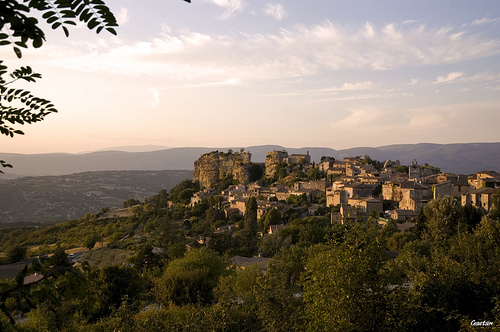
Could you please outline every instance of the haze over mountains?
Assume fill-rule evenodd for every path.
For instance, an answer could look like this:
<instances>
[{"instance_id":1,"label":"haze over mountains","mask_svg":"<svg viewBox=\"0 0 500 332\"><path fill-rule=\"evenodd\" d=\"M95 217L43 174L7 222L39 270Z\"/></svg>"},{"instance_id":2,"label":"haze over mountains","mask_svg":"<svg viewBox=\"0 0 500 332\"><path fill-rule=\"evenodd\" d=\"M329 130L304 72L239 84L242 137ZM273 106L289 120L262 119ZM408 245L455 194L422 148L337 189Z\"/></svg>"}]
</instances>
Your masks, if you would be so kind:
<instances>
[{"instance_id":1,"label":"haze over mountains","mask_svg":"<svg viewBox=\"0 0 500 332\"><path fill-rule=\"evenodd\" d=\"M234 151L239 151L241 147L212 148L202 147L187 147L183 148L172 148L142 152L112 151L102 151L79 154L56 153L42 154L0 154L0 158L14 165L13 169L4 169L3 179L22 176L61 175L88 171L125 170L192 170L195 161L204 153L216 150L223 151L230 149ZM383 161L389 159L394 160L399 159L403 165L409 164L415 159L421 164L428 163L439 168L443 171L456 173L467 174L485 170L491 170L500 171L500 143L431 144L427 143L418 144L390 145L373 148L369 147L360 147L340 150L318 147L291 148L275 145L251 146L243 149L252 153L252 162L264 162L266 155L269 151L285 149L289 154L309 152L313 161L318 162L322 156L332 156L338 159L348 156L363 156L367 154L373 159ZM141 147L122 147L120 149L138 151Z\"/></svg>"}]
</instances>

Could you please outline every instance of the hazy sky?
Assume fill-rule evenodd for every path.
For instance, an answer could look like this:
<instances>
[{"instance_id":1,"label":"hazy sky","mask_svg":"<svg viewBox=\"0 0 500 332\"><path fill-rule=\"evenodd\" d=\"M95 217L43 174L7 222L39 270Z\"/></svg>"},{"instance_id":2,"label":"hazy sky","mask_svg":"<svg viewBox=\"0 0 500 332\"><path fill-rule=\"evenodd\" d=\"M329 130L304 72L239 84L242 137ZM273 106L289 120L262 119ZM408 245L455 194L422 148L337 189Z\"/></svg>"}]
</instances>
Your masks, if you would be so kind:
<instances>
[{"instance_id":1,"label":"hazy sky","mask_svg":"<svg viewBox=\"0 0 500 332\"><path fill-rule=\"evenodd\" d=\"M190 4L180 0L105 0L119 20L118 37L104 32L98 35L80 26L71 30L69 39L61 31L52 31L44 24L48 39L41 49L24 51L23 59L17 60L10 47L0 47L0 56L11 69L28 64L44 76L40 82L21 86L55 103L60 113L48 116L44 122L23 127L26 136L2 137L0 152L34 153L91 151L112 146L153 144L174 147L194 146L219 147L277 144L289 147L323 146L337 149L361 146L377 146L400 143L500 142L500 0L348 0L290 0L279 2L255 0L195 0Z\"/></svg>"}]
</instances>

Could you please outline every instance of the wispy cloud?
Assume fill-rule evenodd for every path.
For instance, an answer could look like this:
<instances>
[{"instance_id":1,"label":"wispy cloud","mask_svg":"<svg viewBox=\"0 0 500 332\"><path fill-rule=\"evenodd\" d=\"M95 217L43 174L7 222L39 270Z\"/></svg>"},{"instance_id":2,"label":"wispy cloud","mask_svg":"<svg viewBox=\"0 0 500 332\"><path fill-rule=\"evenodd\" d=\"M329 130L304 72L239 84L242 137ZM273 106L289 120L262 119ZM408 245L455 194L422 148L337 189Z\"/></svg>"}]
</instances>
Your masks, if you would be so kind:
<instances>
[{"instance_id":1,"label":"wispy cloud","mask_svg":"<svg viewBox=\"0 0 500 332\"><path fill-rule=\"evenodd\" d=\"M130 18L127 8L121 7L116 13L116 18L119 25L120 26L122 26L129 22Z\"/></svg>"},{"instance_id":2,"label":"wispy cloud","mask_svg":"<svg viewBox=\"0 0 500 332\"><path fill-rule=\"evenodd\" d=\"M471 22L471 23L461 25L464 27L469 26L478 26L488 24L493 24L500 23L500 18L483 18L481 19L477 19Z\"/></svg>"},{"instance_id":3,"label":"wispy cloud","mask_svg":"<svg viewBox=\"0 0 500 332\"><path fill-rule=\"evenodd\" d=\"M204 0L206 1L224 9L224 13L219 17L222 21L229 18L233 16L234 14L243 10L247 7L248 3L242 0Z\"/></svg>"},{"instance_id":4,"label":"wispy cloud","mask_svg":"<svg viewBox=\"0 0 500 332\"><path fill-rule=\"evenodd\" d=\"M373 83L374 82L368 81L362 81L364 82L350 83L345 83L340 87L333 87L321 90L322 91L333 91L331 92L340 91L348 91L361 90L372 89L378 86Z\"/></svg>"},{"instance_id":5,"label":"wispy cloud","mask_svg":"<svg viewBox=\"0 0 500 332\"><path fill-rule=\"evenodd\" d=\"M149 88L148 90L152 97L149 104L151 108L157 107L160 103L160 95L159 91L155 88Z\"/></svg>"},{"instance_id":6,"label":"wispy cloud","mask_svg":"<svg viewBox=\"0 0 500 332\"><path fill-rule=\"evenodd\" d=\"M239 84L241 80L236 78L232 78L224 81L216 82L210 82L206 83L194 84L182 86L183 87L189 87L194 88L203 87L218 86L235 85Z\"/></svg>"},{"instance_id":7,"label":"wispy cloud","mask_svg":"<svg viewBox=\"0 0 500 332\"><path fill-rule=\"evenodd\" d=\"M467 29L445 28L431 30L425 27L390 24L378 27L370 23L354 28L327 22L319 25L299 26L273 34L251 34L245 33L222 35L188 31L177 33L166 27L158 37L147 41L126 45L118 39L113 39L99 45L71 45L71 50L62 48L45 49L37 55L51 60L53 65L89 71L108 71L124 74L165 76L188 79L192 81L205 77L207 81L223 81L236 77L243 80L254 79L271 79L309 75L331 71L351 69L385 70L426 65L446 64L481 58L500 53L500 40L467 33ZM336 89L342 90L369 88L372 83L367 82L349 83ZM227 6L232 11L243 6L241 1L236 2L217 0L221 6ZM438 78L438 82L443 83L461 78L457 72Z\"/></svg>"},{"instance_id":8,"label":"wispy cloud","mask_svg":"<svg viewBox=\"0 0 500 332\"><path fill-rule=\"evenodd\" d=\"M282 4L267 4L264 9L264 15L272 17L277 20L280 21L285 17L287 16L287 13L284 8Z\"/></svg>"},{"instance_id":9,"label":"wispy cloud","mask_svg":"<svg viewBox=\"0 0 500 332\"><path fill-rule=\"evenodd\" d=\"M444 136L450 141L463 141L463 133L466 132L470 135L467 139L481 141L488 140L495 141L499 139L494 129L500 118L500 114L497 110L497 102L487 102L467 103L440 105L430 105L407 109L403 112L398 108L392 107L362 106L345 109L343 116L335 115L335 120L329 122L329 126L334 129L337 137L348 137L350 142L360 140L355 144L366 144L367 137L380 137L384 132L388 132L393 137L398 137L400 143L414 143L425 137L429 141L439 142ZM471 128L477 125L484 126L485 131L471 131ZM393 144L393 138L386 143ZM488 118L490 120L484 123L484 118Z\"/></svg>"},{"instance_id":10,"label":"wispy cloud","mask_svg":"<svg viewBox=\"0 0 500 332\"><path fill-rule=\"evenodd\" d=\"M364 128L375 127L379 130L385 127L389 127L394 126L395 121L399 122L401 121L400 117L394 117L393 112L389 111L389 110L371 106L360 106L362 107L352 108L347 110L348 112L347 116L338 120L331 122L329 127L348 132L356 131L356 128Z\"/></svg>"},{"instance_id":11,"label":"wispy cloud","mask_svg":"<svg viewBox=\"0 0 500 332\"><path fill-rule=\"evenodd\" d=\"M445 76L439 76L432 84L456 83L458 82L463 83L467 82L484 81L484 82L489 81L493 81L500 80L500 73L492 74L488 72L479 73L471 76L465 76L463 72L452 72Z\"/></svg>"},{"instance_id":12,"label":"wispy cloud","mask_svg":"<svg viewBox=\"0 0 500 332\"><path fill-rule=\"evenodd\" d=\"M446 76L441 76L437 78L436 82L433 83L437 84L444 83L448 83L452 81L456 81L458 79L462 78L464 74L463 72L454 72L450 73Z\"/></svg>"}]
</instances>

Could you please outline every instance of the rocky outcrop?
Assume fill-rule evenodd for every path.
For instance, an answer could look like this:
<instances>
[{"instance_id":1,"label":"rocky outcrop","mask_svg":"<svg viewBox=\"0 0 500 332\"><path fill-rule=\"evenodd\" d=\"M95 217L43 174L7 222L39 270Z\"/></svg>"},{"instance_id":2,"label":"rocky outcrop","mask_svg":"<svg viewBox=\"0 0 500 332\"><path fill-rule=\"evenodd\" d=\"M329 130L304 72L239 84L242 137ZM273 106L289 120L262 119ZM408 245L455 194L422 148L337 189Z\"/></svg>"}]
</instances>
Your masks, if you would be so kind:
<instances>
[{"instance_id":1,"label":"rocky outcrop","mask_svg":"<svg viewBox=\"0 0 500 332\"><path fill-rule=\"evenodd\" d=\"M215 151L202 155L194 164L194 168L193 181L199 181L202 187L213 187L217 182L230 177L242 184L246 184L250 182L251 176L250 171L252 167L251 160L251 154L246 152L238 153L234 153L230 152L226 153Z\"/></svg>"},{"instance_id":2,"label":"rocky outcrop","mask_svg":"<svg viewBox=\"0 0 500 332\"><path fill-rule=\"evenodd\" d=\"M279 163L281 163L284 159L288 157L288 153L285 151L271 151L266 155L265 168L266 172L265 173L266 177L273 177L275 173L277 167Z\"/></svg>"}]
</instances>

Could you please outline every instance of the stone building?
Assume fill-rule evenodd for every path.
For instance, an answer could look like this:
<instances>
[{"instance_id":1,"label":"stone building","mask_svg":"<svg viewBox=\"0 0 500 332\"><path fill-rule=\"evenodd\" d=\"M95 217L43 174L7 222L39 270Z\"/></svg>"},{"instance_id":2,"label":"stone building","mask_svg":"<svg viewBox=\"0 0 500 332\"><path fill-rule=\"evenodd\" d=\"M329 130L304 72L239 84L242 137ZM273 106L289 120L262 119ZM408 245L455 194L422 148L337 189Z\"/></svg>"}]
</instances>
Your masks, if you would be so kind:
<instances>
[{"instance_id":1,"label":"stone building","mask_svg":"<svg viewBox=\"0 0 500 332\"><path fill-rule=\"evenodd\" d=\"M500 192L500 188L489 188L485 187L487 188L482 188L471 191L470 193L466 193L462 195L462 205L471 204L476 207L482 209L483 213L487 213L491 210L492 206L492 196L497 193Z\"/></svg>"}]
</instances>

